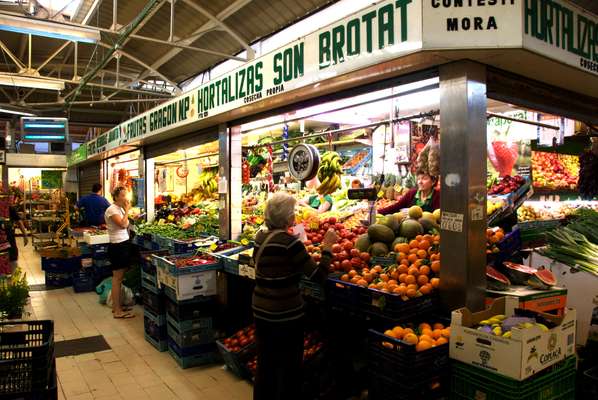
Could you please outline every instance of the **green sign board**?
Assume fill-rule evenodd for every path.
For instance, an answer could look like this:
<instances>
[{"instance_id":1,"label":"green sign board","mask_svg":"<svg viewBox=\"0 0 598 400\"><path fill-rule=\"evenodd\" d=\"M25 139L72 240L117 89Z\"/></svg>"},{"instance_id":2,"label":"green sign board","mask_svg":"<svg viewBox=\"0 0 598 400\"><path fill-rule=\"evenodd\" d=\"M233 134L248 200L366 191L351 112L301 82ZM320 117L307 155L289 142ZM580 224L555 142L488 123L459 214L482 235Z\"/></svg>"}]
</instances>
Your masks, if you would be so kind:
<instances>
[{"instance_id":1,"label":"green sign board","mask_svg":"<svg viewBox=\"0 0 598 400\"><path fill-rule=\"evenodd\" d=\"M43 189L58 189L62 188L63 184L63 170L41 170L41 185Z\"/></svg>"},{"instance_id":2,"label":"green sign board","mask_svg":"<svg viewBox=\"0 0 598 400\"><path fill-rule=\"evenodd\" d=\"M67 166L72 166L77 164L87 159L87 144L83 143L75 150L71 153L67 161Z\"/></svg>"}]
</instances>

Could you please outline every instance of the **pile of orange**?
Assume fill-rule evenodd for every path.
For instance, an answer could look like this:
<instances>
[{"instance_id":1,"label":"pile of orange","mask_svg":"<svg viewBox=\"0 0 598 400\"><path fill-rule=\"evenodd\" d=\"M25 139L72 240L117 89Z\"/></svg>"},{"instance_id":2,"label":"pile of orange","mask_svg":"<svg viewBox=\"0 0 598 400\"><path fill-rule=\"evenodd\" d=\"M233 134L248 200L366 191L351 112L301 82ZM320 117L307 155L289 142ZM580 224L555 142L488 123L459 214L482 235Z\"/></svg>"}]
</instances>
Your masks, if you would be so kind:
<instances>
[{"instance_id":1,"label":"pile of orange","mask_svg":"<svg viewBox=\"0 0 598 400\"><path fill-rule=\"evenodd\" d=\"M487 244L487 248L486 253L489 254L494 253L498 253L499 251L497 244L503 240L505 236L505 233L503 229L498 227L493 228L488 228L486 231Z\"/></svg>"},{"instance_id":2,"label":"pile of orange","mask_svg":"<svg viewBox=\"0 0 598 400\"><path fill-rule=\"evenodd\" d=\"M431 325L427 323L421 323L415 330L410 327L396 326L392 329L387 330L383 333L387 336L400 340L405 343L416 346L416 351L424 351L434 347L449 343L448 342L450 337L450 327L446 327L441 323L435 323ZM384 347L393 348L393 345L389 342L383 342Z\"/></svg>"},{"instance_id":3,"label":"pile of orange","mask_svg":"<svg viewBox=\"0 0 598 400\"><path fill-rule=\"evenodd\" d=\"M384 292L400 296L405 300L416 297L429 294L439 287L440 282L439 278L440 268L439 235L419 235L408 243L400 243L395 246L396 258L396 264L384 268L379 265L370 268L365 268L360 271L352 270L341 276L341 280Z\"/></svg>"}]
</instances>

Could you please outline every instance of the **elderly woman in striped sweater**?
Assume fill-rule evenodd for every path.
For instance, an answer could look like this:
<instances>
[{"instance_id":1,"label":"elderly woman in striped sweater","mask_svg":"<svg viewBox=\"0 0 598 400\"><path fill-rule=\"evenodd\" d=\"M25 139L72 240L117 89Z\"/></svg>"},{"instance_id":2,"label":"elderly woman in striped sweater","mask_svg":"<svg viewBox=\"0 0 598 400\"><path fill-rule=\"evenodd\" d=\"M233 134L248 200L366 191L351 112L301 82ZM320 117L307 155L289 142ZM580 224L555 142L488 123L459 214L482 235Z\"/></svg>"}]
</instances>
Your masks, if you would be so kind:
<instances>
[{"instance_id":1,"label":"elderly woman in striped sweater","mask_svg":"<svg viewBox=\"0 0 598 400\"><path fill-rule=\"evenodd\" d=\"M253 309L256 326L256 333L258 357L257 372L254 389L254 400L292 400L301 398L301 374L303 355L303 334L304 304L299 288L299 281L303 275L314 280L325 280L332 257L332 245L336 243L338 238L334 230L329 230L323 239L321 260L318 265L312 260L301 240L287 232L294 225L296 199L285 193L276 193L268 200L265 210L265 224L269 230L257 232L255 243L254 258L256 269L256 284L253 296Z\"/></svg>"}]
</instances>

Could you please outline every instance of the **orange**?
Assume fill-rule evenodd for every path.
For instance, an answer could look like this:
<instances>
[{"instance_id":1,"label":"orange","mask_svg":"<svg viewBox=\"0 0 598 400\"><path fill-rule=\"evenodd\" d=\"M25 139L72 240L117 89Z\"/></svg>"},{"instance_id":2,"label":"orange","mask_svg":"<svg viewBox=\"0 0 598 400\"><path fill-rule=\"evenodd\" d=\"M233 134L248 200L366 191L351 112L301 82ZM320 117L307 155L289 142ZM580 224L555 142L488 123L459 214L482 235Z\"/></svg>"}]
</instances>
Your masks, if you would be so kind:
<instances>
[{"instance_id":1,"label":"orange","mask_svg":"<svg viewBox=\"0 0 598 400\"><path fill-rule=\"evenodd\" d=\"M368 286L368 282L364 279L359 279L356 283L361 286L366 287Z\"/></svg>"},{"instance_id":2,"label":"orange","mask_svg":"<svg viewBox=\"0 0 598 400\"><path fill-rule=\"evenodd\" d=\"M408 333L414 333L413 329L411 328L404 328L404 335L406 335Z\"/></svg>"},{"instance_id":3,"label":"orange","mask_svg":"<svg viewBox=\"0 0 598 400\"><path fill-rule=\"evenodd\" d=\"M409 289L413 289L417 291L418 287L416 284L408 284L407 287L408 291Z\"/></svg>"},{"instance_id":4,"label":"orange","mask_svg":"<svg viewBox=\"0 0 598 400\"><path fill-rule=\"evenodd\" d=\"M377 265L373 267L372 270L373 271L377 273L381 273L382 271L382 266L378 265Z\"/></svg>"},{"instance_id":5,"label":"orange","mask_svg":"<svg viewBox=\"0 0 598 400\"><path fill-rule=\"evenodd\" d=\"M437 253L431 253L430 259L431 261L435 261L439 258Z\"/></svg>"},{"instance_id":6,"label":"orange","mask_svg":"<svg viewBox=\"0 0 598 400\"><path fill-rule=\"evenodd\" d=\"M418 248L418 244L419 244L418 240L411 240L409 243L409 248L412 249L416 249Z\"/></svg>"},{"instance_id":7,"label":"orange","mask_svg":"<svg viewBox=\"0 0 598 400\"><path fill-rule=\"evenodd\" d=\"M441 337L441 329L435 328L432 333L432 337L435 339L437 339ZM435 325L436 327L436 324Z\"/></svg>"},{"instance_id":8,"label":"orange","mask_svg":"<svg viewBox=\"0 0 598 400\"><path fill-rule=\"evenodd\" d=\"M423 322L418 325L418 329L421 331L425 329L432 329L432 326L430 324Z\"/></svg>"},{"instance_id":9,"label":"orange","mask_svg":"<svg viewBox=\"0 0 598 400\"><path fill-rule=\"evenodd\" d=\"M406 282L406 278L410 275L405 274L407 273L403 273L399 275L399 282Z\"/></svg>"},{"instance_id":10,"label":"orange","mask_svg":"<svg viewBox=\"0 0 598 400\"><path fill-rule=\"evenodd\" d=\"M399 286L396 284L388 284L386 288L387 288L387 290L391 293L395 292L393 291Z\"/></svg>"},{"instance_id":11,"label":"orange","mask_svg":"<svg viewBox=\"0 0 598 400\"><path fill-rule=\"evenodd\" d=\"M418 285L422 286L428 283L428 277L425 275L420 275L417 277L417 281Z\"/></svg>"},{"instance_id":12,"label":"orange","mask_svg":"<svg viewBox=\"0 0 598 400\"><path fill-rule=\"evenodd\" d=\"M414 345L418 343L418 339L416 335L413 333L408 333L403 336L403 341L409 344L410 344Z\"/></svg>"},{"instance_id":13,"label":"orange","mask_svg":"<svg viewBox=\"0 0 598 400\"><path fill-rule=\"evenodd\" d=\"M438 346L448 343L448 340L446 338L442 337L441 337L436 340L436 345Z\"/></svg>"},{"instance_id":14,"label":"orange","mask_svg":"<svg viewBox=\"0 0 598 400\"><path fill-rule=\"evenodd\" d=\"M419 269L415 266L413 266L409 267L407 274L417 276L419 273Z\"/></svg>"},{"instance_id":15,"label":"orange","mask_svg":"<svg viewBox=\"0 0 598 400\"><path fill-rule=\"evenodd\" d=\"M420 250L422 249L418 250L416 254L419 259L425 259L427 256L428 255L426 250Z\"/></svg>"},{"instance_id":16,"label":"orange","mask_svg":"<svg viewBox=\"0 0 598 400\"><path fill-rule=\"evenodd\" d=\"M404 331L402 327L400 326L395 326L392 330L394 337L399 338L397 339L402 339L404 335Z\"/></svg>"},{"instance_id":17,"label":"orange","mask_svg":"<svg viewBox=\"0 0 598 400\"><path fill-rule=\"evenodd\" d=\"M350 280L349 276L348 274L344 274L341 276L341 280L347 282Z\"/></svg>"},{"instance_id":18,"label":"orange","mask_svg":"<svg viewBox=\"0 0 598 400\"><path fill-rule=\"evenodd\" d=\"M416 345L416 351L418 352L427 350L433 347L433 345L431 342L425 341L419 341Z\"/></svg>"},{"instance_id":19,"label":"orange","mask_svg":"<svg viewBox=\"0 0 598 400\"><path fill-rule=\"evenodd\" d=\"M363 275L363 279L367 282L369 283L373 281L374 277L374 275L373 274L368 272Z\"/></svg>"},{"instance_id":20,"label":"orange","mask_svg":"<svg viewBox=\"0 0 598 400\"><path fill-rule=\"evenodd\" d=\"M377 285L374 283L370 283L368 287L368 288L373 289L377 289Z\"/></svg>"},{"instance_id":21,"label":"orange","mask_svg":"<svg viewBox=\"0 0 598 400\"><path fill-rule=\"evenodd\" d=\"M417 235L415 238L415 240L419 241L418 242L422 240L423 239L423 235Z\"/></svg>"},{"instance_id":22,"label":"orange","mask_svg":"<svg viewBox=\"0 0 598 400\"><path fill-rule=\"evenodd\" d=\"M419 269L419 274L422 275L429 275L430 271L430 267L426 265L421 265Z\"/></svg>"},{"instance_id":23,"label":"orange","mask_svg":"<svg viewBox=\"0 0 598 400\"><path fill-rule=\"evenodd\" d=\"M384 282L380 282L376 284L372 284L379 290L381 290L385 288L386 287L386 283Z\"/></svg>"},{"instance_id":24,"label":"orange","mask_svg":"<svg viewBox=\"0 0 598 400\"><path fill-rule=\"evenodd\" d=\"M436 261L438 260L431 262L431 270L435 273L439 273L440 269L440 261Z\"/></svg>"},{"instance_id":25,"label":"orange","mask_svg":"<svg viewBox=\"0 0 598 400\"><path fill-rule=\"evenodd\" d=\"M387 274L383 273L381 274L380 274L379 278L384 282L388 282L390 278Z\"/></svg>"},{"instance_id":26,"label":"orange","mask_svg":"<svg viewBox=\"0 0 598 400\"><path fill-rule=\"evenodd\" d=\"M417 296L417 291L414 289L407 289L406 293L407 297L408 297L412 298Z\"/></svg>"},{"instance_id":27,"label":"orange","mask_svg":"<svg viewBox=\"0 0 598 400\"><path fill-rule=\"evenodd\" d=\"M424 239L420 241L418 245L419 249L426 250L431 246L430 242L427 240Z\"/></svg>"},{"instance_id":28,"label":"orange","mask_svg":"<svg viewBox=\"0 0 598 400\"><path fill-rule=\"evenodd\" d=\"M433 330L432 332L431 328L423 328L425 329L421 329L420 331L422 335L426 335L430 337L431 337Z\"/></svg>"},{"instance_id":29,"label":"orange","mask_svg":"<svg viewBox=\"0 0 598 400\"><path fill-rule=\"evenodd\" d=\"M434 323L433 326L434 329L444 329L444 325L441 323Z\"/></svg>"},{"instance_id":30,"label":"orange","mask_svg":"<svg viewBox=\"0 0 598 400\"><path fill-rule=\"evenodd\" d=\"M400 273L398 274L408 273L409 265L406 265L402 264L398 266L397 271Z\"/></svg>"},{"instance_id":31,"label":"orange","mask_svg":"<svg viewBox=\"0 0 598 400\"><path fill-rule=\"evenodd\" d=\"M407 259L410 263L414 263L418 258L416 254L410 254Z\"/></svg>"},{"instance_id":32,"label":"orange","mask_svg":"<svg viewBox=\"0 0 598 400\"><path fill-rule=\"evenodd\" d=\"M354 277L350 279L352 280L349 282L356 284L361 280L361 277L357 276Z\"/></svg>"},{"instance_id":33,"label":"orange","mask_svg":"<svg viewBox=\"0 0 598 400\"><path fill-rule=\"evenodd\" d=\"M390 285L398 285L398 284L397 280L393 279L392 279L387 282L389 286Z\"/></svg>"},{"instance_id":34,"label":"orange","mask_svg":"<svg viewBox=\"0 0 598 400\"><path fill-rule=\"evenodd\" d=\"M428 294L432 291L432 287L429 283L420 287L420 289L419 289L423 296Z\"/></svg>"},{"instance_id":35,"label":"orange","mask_svg":"<svg viewBox=\"0 0 598 400\"><path fill-rule=\"evenodd\" d=\"M408 253L410 248L409 244L405 243L397 243L399 244L395 245L395 252L400 253Z\"/></svg>"},{"instance_id":36,"label":"orange","mask_svg":"<svg viewBox=\"0 0 598 400\"><path fill-rule=\"evenodd\" d=\"M410 284L414 284L416 281L416 277L413 275L407 275L404 280L405 283L409 285Z\"/></svg>"},{"instance_id":37,"label":"orange","mask_svg":"<svg viewBox=\"0 0 598 400\"><path fill-rule=\"evenodd\" d=\"M384 333L384 335L391 337L396 338L395 334L393 330L386 330Z\"/></svg>"},{"instance_id":38,"label":"orange","mask_svg":"<svg viewBox=\"0 0 598 400\"><path fill-rule=\"evenodd\" d=\"M497 241L501 241L504 237L504 233L500 230L496 232L494 236L497 240Z\"/></svg>"},{"instance_id":39,"label":"orange","mask_svg":"<svg viewBox=\"0 0 598 400\"><path fill-rule=\"evenodd\" d=\"M407 258L407 255L408 251L406 252L399 252L397 255L397 261L401 262L400 261Z\"/></svg>"},{"instance_id":40,"label":"orange","mask_svg":"<svg viewBox=\"0 0 598 400\"><path fill-rule=\"evenodd\" d=\"M394 280L398 280L399 273L396 269L392 271L390 277Z\"/></svg>"},{"instance_id":41,"label":"orange","mask_svg":"<svg viewBox=\"0 0 598 400\"><path fill-rule=\"evenodd\" d=\"M429 241L433 240L433 236L429 234L425 234L424 236L423 234L423 240L427 240Z\"/></svg>"},{"instance_id":42,"label":"orange","mask_svg":"<svg viewBox=\"0 0 598 400\"><path fill-rule=\"evenodd\" d=\"M402 259L400 265L409 266L410 264L407 258L403 258L405 259Z\"/></svg>"},{"instance_id":43,"label":"orange","mask_svg":"<svg viewBox=\"0 0 598 400\"><path fill-rule=\"evenodd\" d=\"M402 296L404 296L406 292L406 287L404 286L398 286L394 289L393 289L392 293Z\"/></svg>"},{"instance_id":44,"label":"orange","mask_svg":"<svg viewBox=\"0 0 598 400\"><path fill-rule=\"evenodd\" d=\"M451 330L450 327L449 327L442 329L441 332L442 337L447 338L447 339L450 338L450 334Z\"/></svg>"},{"instance_id":45,"label":"orange","mask_svg":"<svg viewBox=\"0 0 598 400\"><path fill-rule=\"evenodd\" d=\"M486 236L489 237L493 235L494 233L493 229L487 228L486 232Z\"/></svg>"},{"instance_id":46,"label":"orange","mask_svg":"<svg viewBox=\"0 0 598 400\"><path fill-rule=\"evenodd\" d=\"M357 275L357 271L353 269L348 272L349 277L353 278L354 277Z\"/></svg>"},{"instance_id":47,"label":"orange","mask_svg":"<svg viewBox=\"0 0 598 400\"><path fill-rule=\"evenodd\" d=\"M413 254L417 254L417 251L420 250L416 248L412 248L411 250L410 248L409 255Z\"/></svg>"},{"instance_id":48,"label":"orange","mask_svg":"<svg viewBox=\"0 0 598 400\"><path fill-rule=\"evenodd\" d=\"M440 282L439 278L432 278L430 281L431 284L434 289L435 287L435 289L439 287L439 282Z\"/></svg>"},{"instance_id":49,"label":"orange","mask_svg":"<svg viewBox=\"0 0 598 400\"><path fill-rule=\"evenodd\" d=\"M420 342L422 341L426 341L433 342L433 338L427 335L422 334L422 335L419 336L419 340Z\"/></svg>"}]
</instances>

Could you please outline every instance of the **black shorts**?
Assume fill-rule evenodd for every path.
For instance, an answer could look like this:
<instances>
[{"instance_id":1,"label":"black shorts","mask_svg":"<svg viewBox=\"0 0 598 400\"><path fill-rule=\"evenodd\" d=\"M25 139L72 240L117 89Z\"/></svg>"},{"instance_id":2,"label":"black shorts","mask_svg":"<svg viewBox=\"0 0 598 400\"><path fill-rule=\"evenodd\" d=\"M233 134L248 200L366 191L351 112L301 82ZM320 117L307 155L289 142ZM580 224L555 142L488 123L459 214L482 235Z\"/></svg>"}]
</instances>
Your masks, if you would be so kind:
<instances>
[{"instance_id":1,"label":"black shorts","mask_svg":"<svg viewBox=\"0 0 598 400\"><path fill-rule=\"evenodd\" d=\"M113 270L128 269L131 265L131 255L132 247L129 240L118 243L110 243L108 247L108 257L111 264L111 269Z\"/></svg>"}]
</instances>

